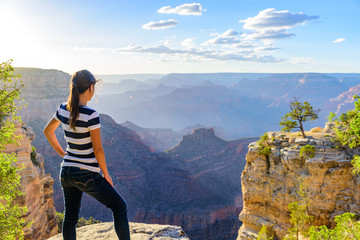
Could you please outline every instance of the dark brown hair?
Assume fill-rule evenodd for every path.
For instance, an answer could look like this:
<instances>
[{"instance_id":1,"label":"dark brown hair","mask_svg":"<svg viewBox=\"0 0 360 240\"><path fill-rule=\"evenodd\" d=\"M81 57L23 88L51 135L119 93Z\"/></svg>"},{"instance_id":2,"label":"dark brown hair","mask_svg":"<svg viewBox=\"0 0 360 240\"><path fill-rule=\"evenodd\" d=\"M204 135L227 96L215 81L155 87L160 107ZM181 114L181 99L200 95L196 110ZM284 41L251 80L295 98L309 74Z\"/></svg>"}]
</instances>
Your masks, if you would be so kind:
<instances>
[{"instance_id":1,"label":"dark brown hair","mask_svg":"<svg viewBox=\"0 0 360 240\"><path fill-rule=\"evenodd\" d=\"M93 85L95 85L96 81L96 80L92 73L91 73L87 70L81 70L76 72L72 75L69 86L70 90L70 93L68 99L66 109L70 112L69 121L69 127L75 130L75 123L79 115L79 95L83 93Z\"/></svg>"}]
</instances>

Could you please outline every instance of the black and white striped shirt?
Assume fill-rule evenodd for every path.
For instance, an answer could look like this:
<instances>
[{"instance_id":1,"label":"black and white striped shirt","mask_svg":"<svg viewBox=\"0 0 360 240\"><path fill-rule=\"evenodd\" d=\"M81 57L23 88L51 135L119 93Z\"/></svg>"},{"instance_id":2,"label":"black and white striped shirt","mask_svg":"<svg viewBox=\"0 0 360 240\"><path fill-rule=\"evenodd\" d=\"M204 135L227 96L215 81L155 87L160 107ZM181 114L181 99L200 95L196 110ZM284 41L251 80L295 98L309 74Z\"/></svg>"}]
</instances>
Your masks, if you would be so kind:
<instances>
[{"instance_id":1,"label":"black and white striped shirt","mask_svg":"<svg viewBox=\"0 0 360 240\"><path fill-rule=\"evenodd\" d=\"M95 172L100 172L99 166L94 154L92 146L92 141L90 135L90 131L95 129L100 128L100 120L98 112L86 106L79 106L79 116L75 123L75 132L69 125L69 120L70 112L66 108L66 103L62 103L54 115L55 119L61 122L64 132L64 137L67 143L67 149L66 147L67 154L64 158L61 166L71 166L83 168Z\"/></svg>"}]
</instances>

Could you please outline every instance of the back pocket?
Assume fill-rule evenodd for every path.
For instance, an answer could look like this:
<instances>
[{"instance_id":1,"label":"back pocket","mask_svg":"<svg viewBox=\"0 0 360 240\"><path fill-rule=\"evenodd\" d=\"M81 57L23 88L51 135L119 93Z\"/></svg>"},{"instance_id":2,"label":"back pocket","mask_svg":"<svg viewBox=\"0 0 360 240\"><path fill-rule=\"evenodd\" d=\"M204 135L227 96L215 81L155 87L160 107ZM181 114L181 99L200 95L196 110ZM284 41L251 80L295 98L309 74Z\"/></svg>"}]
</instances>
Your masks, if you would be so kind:
<instances>
[{"instance_id":1,"label":"back pocket","mask_svg":"<svg viewBox=\"0 0 360 240\"><path fill-rule=\"evenodd\" d=\"M79 190L84 191L84 192L93 190L95 187L95 182L93 177L93 173L89 172L85 173L87 174L75 175L72 176L72 181L73 183Z\"/></svg>"}]
</instances>

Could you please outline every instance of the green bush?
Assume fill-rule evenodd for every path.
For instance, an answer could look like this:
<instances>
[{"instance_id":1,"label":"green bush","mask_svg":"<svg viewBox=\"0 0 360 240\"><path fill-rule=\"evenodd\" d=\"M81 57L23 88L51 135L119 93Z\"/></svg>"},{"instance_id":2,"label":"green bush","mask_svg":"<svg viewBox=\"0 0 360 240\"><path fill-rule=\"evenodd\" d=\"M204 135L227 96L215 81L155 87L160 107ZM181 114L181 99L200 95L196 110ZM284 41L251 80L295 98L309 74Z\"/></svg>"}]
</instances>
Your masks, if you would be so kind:
<instances>
[{"instance_id":1,"label":"green bush","mask_svg":"<svg viewBox=\"0 0 360 240\"><path fill-rule=\"evenodd\" d=\"M272 235L268 233L267 228L265 225L263 225L260 231L256 240L273 240L273 236Z\"/></svg>"},{"instance_id":2,"label":"green bush","mask_svg":"<svg viewBox=\"0 0 360 240\"><path fill-rule=\"evenodd\" d=\"M4 153L3 151L6 147L7 144L16 144L19 138L14 134L16 129L14 122L17 121L21 121L20 117L16 116L17 111L21 108L16 103L20 98L20 90L23 85L21 81L18 80L20 76L14 73L14 69L11 65L11 60L0 64L0 137L0 239L4 240L23 239L23 235L24 221L22 217L27 211L27 207L21 207L14 203L14 200L22 194L20 190L20 178L16 165L17 157L15 153Z\"/></svg>"},{"instance_id":3,"label":"green bush","mask_svg":"<svg viewBox=\"0 0 360 240\"><path fill-rule=\"evenodd\" d=\"M30 154L31 160L34 165L38 165L38 163L36 161L36 148L34 146L30 146L32 147L32 152Z\"/></svg>"},{"instance_id":4,"label":"green bush","mask_svg":"<svg viewBox=\"0 0 360 240\"><path fill-rule=\"evenodd\" d=\"M264 133L257 142L260 148L260 155L263 155L267 157L268 158L270 156L271 152L270 140L269 139L268 133Z\"/></svg>"},{"instance_id":5,"label":"green bush","mask_svg":"<svg viewBox=\"0 0 360 240\"><path fill-rule=\"evenodd\" d=\"M360 144L360 96L354 95L355 100L354 104L355 108L344 113L337 117L334 113L330 112L329 116L329 120L333 122L336 127L334 129L336 136L336 141L340 143L340 144L344 146L348 146L351 148L358 147ZM356 155L353 158L352 163L354 167L353 172L356 174L360 173L360 157Z\"/></svg>"},{"instance_id":6,"label":"green bush","mask_svg":"<svg viewBox=\"0 0 360 240\"><path fill-rule=\"evenodd\" d=\"M313 158L315 155L315 147L311 145L307 144L309 145L306 145L302 147L301 146L300 152L299 154L302 159L306 159Z\"/></svg>"},{"instance_id":7,"label":"green bush","mask_svg":"<svg viewBox=\"0 0 360 240\"><path fill-rule=\"evenodd\" d=\"M360 239L360 222L357 221L358 219L355 214L351 213L345 213L335 217L336 226L333 230L324 225L319 227L311 226L308 234L311 240L343 240Z\"/></svg>"},{"instance_id":8,"label":"green bush","mask_svg":"<svg viewBox=\"0 0 360 240\"><path fill-rule=\"evenodd\" d=\"M81 217L78 221L77 225L76 226L77 228L80 227L89 225L98 223L102 223L100 222L102 221L94 219L92 216L88 219L83 218L85 217ZM64 217L64 213L58 212L56 212L57 219L58 223L58 233L61 233L62 231L62 225Z\"/></svg>"}]
</instances>

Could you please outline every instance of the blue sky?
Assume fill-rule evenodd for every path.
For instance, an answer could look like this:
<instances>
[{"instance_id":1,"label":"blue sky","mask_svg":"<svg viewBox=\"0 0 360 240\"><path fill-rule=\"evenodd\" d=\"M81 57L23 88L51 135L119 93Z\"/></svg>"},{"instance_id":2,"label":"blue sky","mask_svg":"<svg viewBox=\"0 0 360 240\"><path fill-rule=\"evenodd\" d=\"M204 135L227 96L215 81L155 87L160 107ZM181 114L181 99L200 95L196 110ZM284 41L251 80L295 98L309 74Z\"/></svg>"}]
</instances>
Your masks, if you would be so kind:
<instances>
[{"instance_id":1,"label":"blue sky","mask_svg":"<svg viewBox=\"0 0 360 240\"><path fill-rule=\"evenodd\" d=\"M161 0L143 1L105 1L81 0L73 1L65 0L57 1L35 0L0 0L0 21L3 25L0 41L0 61L14 60L13 65L20 67L33 67L57 69L70 73L85 68L97 74L165 73L214 72L360 72L360 0L327 1L321 0L283 1L262 0L188 1L167 1Z\"/></svg>"}]
</instances>

